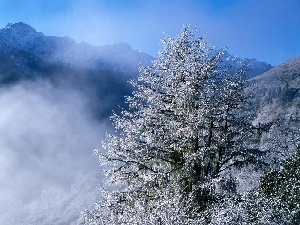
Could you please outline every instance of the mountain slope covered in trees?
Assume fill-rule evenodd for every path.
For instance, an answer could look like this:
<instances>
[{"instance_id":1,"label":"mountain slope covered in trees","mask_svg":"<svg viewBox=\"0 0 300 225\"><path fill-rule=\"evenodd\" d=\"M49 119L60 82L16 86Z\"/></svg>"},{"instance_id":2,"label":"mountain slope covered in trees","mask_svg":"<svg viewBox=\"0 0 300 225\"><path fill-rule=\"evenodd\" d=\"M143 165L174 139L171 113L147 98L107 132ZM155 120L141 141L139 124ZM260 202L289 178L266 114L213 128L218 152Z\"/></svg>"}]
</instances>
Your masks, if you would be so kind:
<instances>
[{"instance_id":1,"label":"mountain slope covered in trees","mask_svg":"<svg viewBox=\"0 0 300 225\"><path fill-rule=\"evenodd\" d=\"M272 164L278 168L283 164L284 160L296 152L297 141L299 137L300 105L300 56L287 61L255 78L249 80L248 92L253 98L254 119L253 123L263 129L265 127L268 131L261 134L260 141L261 147L266 149L273 156L269 158L275 160Z\"/></svg>"}]
</instances>

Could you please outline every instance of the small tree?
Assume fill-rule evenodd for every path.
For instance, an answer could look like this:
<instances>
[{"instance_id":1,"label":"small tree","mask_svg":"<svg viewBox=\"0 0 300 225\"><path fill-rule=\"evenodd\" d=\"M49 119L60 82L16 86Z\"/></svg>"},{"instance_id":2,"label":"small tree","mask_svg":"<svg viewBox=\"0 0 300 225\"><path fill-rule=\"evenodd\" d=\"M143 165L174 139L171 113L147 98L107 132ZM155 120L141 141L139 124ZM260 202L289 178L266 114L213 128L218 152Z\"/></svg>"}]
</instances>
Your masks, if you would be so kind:
<instances>
[{"instance_id":1,"label":"small tree","mask_svg":"<svg viewBox=\"0 0 300 225\"><path fill-rule=\"evenodd\" d=\"M132 96L127 97L130 111L124 110L121 115L112 115L117 134L108 134L103 146L107 150L106 154L96 151L102 165L108 165L112 168L107 171L108 184L124 185L119 191L107 192L106 200L98 204L98 212L106 207L108 211L95 218L86 214L86 221L97 221L104 220L110 224L189 224L202 222L210 218L205 212L207 206L224 194L224 190L233 192L235 188L234 179L230 179L230 168L254 160L251 156L252 152L243 145L248 131L241 109L244 101L243 92L242 70L231 75L222 65L221 57L224 51L217 52L213 50L204 37L196 38L195 31L186 26L176 38L169 37L163 38L164 49L153 63L153 67L141 67L138 81L130 81L136 89ZM98 214L95 212L90 215Z\"/></svg>"}]
</instances>

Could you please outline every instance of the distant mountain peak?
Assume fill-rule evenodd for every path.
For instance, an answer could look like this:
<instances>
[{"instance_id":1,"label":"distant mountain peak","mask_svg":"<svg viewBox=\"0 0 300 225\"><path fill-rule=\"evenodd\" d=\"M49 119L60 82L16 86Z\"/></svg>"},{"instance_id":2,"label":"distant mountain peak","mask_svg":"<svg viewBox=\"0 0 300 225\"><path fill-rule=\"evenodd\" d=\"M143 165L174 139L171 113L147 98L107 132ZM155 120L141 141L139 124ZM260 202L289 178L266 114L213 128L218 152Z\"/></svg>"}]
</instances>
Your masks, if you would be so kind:
<instances>
[{"instance_id":1,"label":"distant mountain peak","mask_svg":"<svg viewBox=\"0 0 300 225\"><path fill-rule=\"evenodd\" d=\"M132 51L132 47L127 43L123 42L118 42L120 43L116 43L111 46L114 47L115 47L120 50L127 51Z\"/></svg>"},{"instance_id":2,"label":"distant mountain peak","mask_svg":"<svg viewBox=\"0 0 300 225\"><path fill-rule=\"evenodd\" d=\"M251 59L247 58L240 58L231 54L227 51L225 51L223 56L222 58L223 62L224 62L230 65L232 71L236 71L240 70L244 65L246 70L246 74L245 78L247 79L250 79L259 75L273 68L273 66L272 65L265 62L263 62L259 61L254 58Z\"/></svg>"},{"instance_id":3,"label":"distant mountain peak","mask_svg":"<svg viewBox=\"0 0 300 225\"><path fill-rule=\"evenodd\" d=\"M36 30L34 28L27 24L22 22L17 22L19 23L8 23L4 29L8 30L8 29L24 33L24 32L27 33L36 33Z\"/></svg>"},{"instance_id":4,"label":"distant mountain peak","mask_svg":"<svg viewBox=\"0 0 300 225\"><path fill-rule=\"evenodd\" d=\"M14 23L8 23L5 28L10 28L13 24Z\"/></svg>"},{"instance_id":5,"label":"distant mountain peak","mask_svg":"<svg viewBox=\"0 0 300 225\"><path fill-rule=\"evenodd\" d=\"M128 74L137 74L139 65L149 65L153 59L153 57L147 54L132 49L132 47L128 44L123 42L112 45L104 46L92 46L86 43L77 43L74 39L67 37L46 36L42 33L37 31L29 25L20 21L19 23L8 23L5 28L0 29L0 54L12 49L22 50L34 56L50 62L62 62L72 66L93 69L117 71Z\"/></svg>"}]
</instances>

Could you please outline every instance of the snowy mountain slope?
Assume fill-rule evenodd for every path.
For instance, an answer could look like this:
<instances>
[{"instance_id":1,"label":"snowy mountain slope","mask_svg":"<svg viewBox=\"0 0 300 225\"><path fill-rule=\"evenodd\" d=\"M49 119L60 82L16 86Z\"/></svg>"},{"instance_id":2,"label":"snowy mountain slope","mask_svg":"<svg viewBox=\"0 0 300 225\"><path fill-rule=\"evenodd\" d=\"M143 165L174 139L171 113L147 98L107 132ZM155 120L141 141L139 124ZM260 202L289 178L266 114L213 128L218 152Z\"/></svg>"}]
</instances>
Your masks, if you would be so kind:
<instances>
[{"instance_id":1,"label":"snowy mountain slope","mask_svg":"<svg viewBox=\"0 0 300 225\"><path fill-rule=\"evenodd\" d=\"M261 159L265 163L254 169L253 165L242 169L234 171L235 177L238 182L238 189L241 193L245 193L257 186L260 178L266 170L272 169L280 169L286 159L294 154L296 150L296 146L300 139L300 76L300 57L297 57L269 70L266 72L247 81L248 85L246 89L246 96L250 104L247 109L253 124L254 131L256 134L249 144L256 146L265 152Z\"/></svg>"},{"instance_id":2,"label":"snowy mountain slope","mask_svg":"<svg viewBox=\"0 0 300 225\"><path fill-rule=\"evenodd\" d=\"M245 66L246 72L246 79L250 79L263 73L273 68L273 66L265 62L261 62L256 60L256 59L241 58L231 55L226 51L222 59L225 63L225 64L229 65L232 71L236 71L240 69L241 66Z\"/></svg>"},{"instance_id":3,"label":"snowy mountain slope","mask_svg":"<svg viewBox=\"0 0 300 225\"><path fill-rule=\"evenodd\" d=\"M265 86L268 88L273 87L279 84L282 85L284 82L284 84L288 83L292 83L295 81L299 81L300 73L299 69L300 67L300 57L296 57L287 61L268 71L250 80L252 82L256 82L264 80L264 82L268 82L272 81L271 85ZM295 84L299 86L299 83Z\"/></svg>"},{"instance_id":4,"label":"snowy mountain slope","mask_svg":"<svg viewBox=\"0 0 300 225\"><path fill-rule=\"evenodd\" d=\"M294 154L300 139L300 75L300 56L287 61L276 67L254 78L249 80L249 86L247 91L252 100L252 105L254 110L253 115L253 123L255 127L267 128L266 132L262 132L260 139L260 146L268 152L267 157L270 164L275 168L280 168L284 162L286 158Z\"/></svg>"},{"instance_id":5,"label":"snowy mountain slope","mask_svg":"<svg viewBox=\"0 0 300 225\"><path fill-rule=\"evenodd\" d=\"M152 57L146 54L133 50L128 44L122 43L116 44L112 46L94 47L83 43L77 44L73 39L66 37L47 37L30 26L23 23L17 23L15 24L8 24L5 28L0 30L0 87L10 85L14 85L23 81L34 81L38 79L45 79L65 89L76 90L85 95L90 99L90 105L95 115L99 118L106 118L111 114L112 110L118 110L118 105L124 107L124 96L128 95L132 92L132 88L127 82L129 78L137 74L137 68L144 59L144 65L151 62Z\"/></svg>"},{"instance_id":6,"label":"snowy mountain slope","mask_svg":"<svg viewBox=\"0 0 300 225\"><path fill-rule=\"evenodd\" d=\"M22 200L13 198L9 196L5 196L1 197L2 203L0 206L0 224L8 224L6 225L14 224L31 225L35 224L46 225L75 225L80 223L80 215L83 210L92 207L92 203L97 201L99 194L99 180L103 179L98 173L94 172L87 175L80 174L69 189L63 189L62 187L54 185L43 190L43 192L35 199L26 205Z\"/></svg>"},{"instance_id":7,"label":"snowy mountain slope","mask_svg":"<svg viewBox=\"0 0 300 225\"><path fill-rule=\"evenodd\" d=\"M62 37L46 36L40 32L36 32L36 30L29 25L21 22L13 24L8 24L5 28L0 30L0 51L5 52L7 47L10 47L25 51L43 59L46 59L52 62L61 62L86 68L91 69L107 70L107 69L125 73L136 73L139 65L149 65L153 59L150 55L132 49L128 44L124 43L115 44L111 46L107 46L95 47L83 42L77 43L72 39L68 37Z\"/></svg>"},{"instance_id":8,"label":"snowy mountain slope","mask_svg":"<svg viewBox=\"0 0 300 225\"><path fill-rule=\"evenodd\" d=\"M293 108L298 108L300 101L300 57L296 57L260 75L249 80L250 85L249 89L253 94L256 100L254 101L258 104L259 108L276 107L276 109L272 114L268 114L268 118L259 122L265 122L278 119L278 118L283 116L287 116L288 109Z\"/></svg>"},{"instance_id":9,"label":"snowy mountain slope","mask_svg":"<svg viewBox=\"0 0 300 225\"><path fill-rule=\"evenodd\" d=\"M4 28L0 30L0 53L3 54L12 49L22 50L34 56L45 60L50 63L62 63L70 66L81 67L89 69L106 70L121 72L125 74L137 74L137 68L141 65L150 65L153 57L145 53L133 49L126 43L118 43L111 46L110 45L102 46L92 46L84 42L78 43L74 40L68 37L62 37L46 36L42 33L37 31L29 25L21 22L13 24L9 24ZM235 71L239 69L242 65L246 65L247 69L247 77L251 78L260 74L272 68L272 66L264 62L260 62L254 59L243 59L233 56L226 52L226 53L223 57L224 62L230 65L232 70Z\"/></svg>"}]
</instances>

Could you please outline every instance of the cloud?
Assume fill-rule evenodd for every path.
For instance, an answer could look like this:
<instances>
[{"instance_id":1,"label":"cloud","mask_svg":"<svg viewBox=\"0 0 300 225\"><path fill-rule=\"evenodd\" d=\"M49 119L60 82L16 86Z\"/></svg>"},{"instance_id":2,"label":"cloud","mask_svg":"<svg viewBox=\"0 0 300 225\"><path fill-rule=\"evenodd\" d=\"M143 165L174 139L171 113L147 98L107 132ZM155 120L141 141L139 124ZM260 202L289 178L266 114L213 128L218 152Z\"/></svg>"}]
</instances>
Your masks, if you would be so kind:
<instances>
[{"instance_id":1,"label":"cloud","mask_svg":"<svg viewBox=\"0 0 300 225\"><path fill-rule=\"evenodd\" d=\"M99 171L98 161L92 154L92 149L100 147L104 131L104 125L92 117L86 96L76 90L66 90L56 87L45 81L37 81L32 83L25 83L0 89L0 191L0 224L42 224L41 221L49 221L44 224L59 224L63 220L69 221L78 217L80 211L95 201L91 195L98 190L95 186L100 183L99 174L91 175L93 170ZM93 188L83 187L90 184ZM98 176L98 182L92 177ZM67 209L68 213L59 212Z\"/></svg>"}]
</instances>

